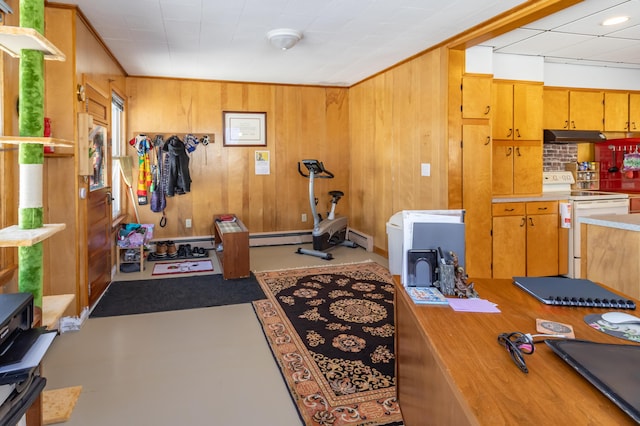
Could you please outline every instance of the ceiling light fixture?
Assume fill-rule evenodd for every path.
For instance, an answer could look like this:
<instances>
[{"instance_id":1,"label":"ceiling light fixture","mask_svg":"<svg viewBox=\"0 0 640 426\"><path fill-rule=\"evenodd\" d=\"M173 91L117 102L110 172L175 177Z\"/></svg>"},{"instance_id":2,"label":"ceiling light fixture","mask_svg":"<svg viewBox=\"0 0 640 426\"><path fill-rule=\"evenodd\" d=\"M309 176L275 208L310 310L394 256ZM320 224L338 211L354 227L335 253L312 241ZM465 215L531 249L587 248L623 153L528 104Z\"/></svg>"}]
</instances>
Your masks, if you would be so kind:
<instances>
[{"instance_id":1,"label":"ceiling light fixture","mask_svg":"<svg viewBox=\"0 0 640 426\"><path fill-rule=\"evenodd\" d=\"M271 44L275 47L282 50L287 50L295 46L302 38L302 33L296 30L282 28L284 29L276 29L268 32L267 37Z\"/></svg>"},{"instance_id":2,"label":"ceiling light fixture","mask_svg":"<svg viewBox=\"0 0 640 426\"><path fill-rule=\"evenodd\" d=\"M615 17L609 18L603 21L602 24L604 26L610 26L620 24L628 21L630 17L626 16L619 16Z\"/></svg>"}]
</instances>

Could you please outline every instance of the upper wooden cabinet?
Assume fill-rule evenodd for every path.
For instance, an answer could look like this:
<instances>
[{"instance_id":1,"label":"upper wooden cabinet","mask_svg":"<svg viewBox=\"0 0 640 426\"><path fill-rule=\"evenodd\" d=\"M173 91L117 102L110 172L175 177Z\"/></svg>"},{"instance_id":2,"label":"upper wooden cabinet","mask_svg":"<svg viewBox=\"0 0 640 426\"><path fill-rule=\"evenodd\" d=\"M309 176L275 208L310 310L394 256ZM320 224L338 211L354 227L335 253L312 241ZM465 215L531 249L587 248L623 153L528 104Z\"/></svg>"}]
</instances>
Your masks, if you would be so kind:
<instances>
[{"instance_id":1,"label":"upper wooden cabinet","mask_svg":"<svg viewBox=\"0 0 640 426\"><path fill-rule=\"evenodd\" d=\"M479 74L469 74L462 77L462 84L461 88L462 92L462 119L489 119L491 115L491 89L493 79L491 75Z\"/></svg>"},{"instance_id":2,"label":"upper wooden cabinet","mask_svg":"<svg viewBox=\"0 0 640 426\"><path fill-rule=\"evenodd\" d=\"M636 131L640 129L640 93L629 93L629 131Z\"/></svg>"},{"instance_id":3,"label":"upper wooden cabinet","mask_svg":"<svg viewBox=\"0 0 640 426\"><path fill-rule=\"evenodd\" d=\"M543 107L544 111L543 120L544 129L596 130L603 131L603 117L604 113L603 104L604 95L602 91L582 90L572 90L560 88L544 88L544 98Z\"/></svg>"},{"instance_id":4,"label":"upper wooden cabinet","mask_svg":"<svg viewBox=\"0 0 640 426\"><path fill-rule=\"evenodd\" d=\"M543 87L541 83L531 83L495 81L493 85L492 96L492 107L493 111L492 118L493 138L501 140L542 140L543 99Z\"/></svg>"},{"instance_id":5,"label":"upper wooden cabinet","mask_svg":"<svg viewBox=\"0 0 640 426\"><path fill-rule=\"evenodd\" d=\"M640 94L636 93L620 92L604 92L604 131L618 131L622 132L629 131L636 131L640 125Z\"/></svg>"}]
</instances>

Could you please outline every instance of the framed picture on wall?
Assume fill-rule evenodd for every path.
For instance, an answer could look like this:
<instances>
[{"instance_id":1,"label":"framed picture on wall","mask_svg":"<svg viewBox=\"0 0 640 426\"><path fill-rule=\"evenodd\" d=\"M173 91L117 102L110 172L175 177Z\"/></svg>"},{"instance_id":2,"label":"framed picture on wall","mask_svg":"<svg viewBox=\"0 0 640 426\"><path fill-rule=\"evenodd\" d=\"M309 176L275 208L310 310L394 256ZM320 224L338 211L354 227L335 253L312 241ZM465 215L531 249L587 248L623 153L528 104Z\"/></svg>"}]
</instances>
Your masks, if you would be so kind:
<instances>
[{"instance_id":1,"label":"framed picture on wall","mask_svg":"<svg viewBox=\"0 0 640 426\"><path fill-rule=\"evenodd\" d=\"M266 135L266 112L239 112L223 111L223 146L267 146Z\"/></svg>"}]
</instances>

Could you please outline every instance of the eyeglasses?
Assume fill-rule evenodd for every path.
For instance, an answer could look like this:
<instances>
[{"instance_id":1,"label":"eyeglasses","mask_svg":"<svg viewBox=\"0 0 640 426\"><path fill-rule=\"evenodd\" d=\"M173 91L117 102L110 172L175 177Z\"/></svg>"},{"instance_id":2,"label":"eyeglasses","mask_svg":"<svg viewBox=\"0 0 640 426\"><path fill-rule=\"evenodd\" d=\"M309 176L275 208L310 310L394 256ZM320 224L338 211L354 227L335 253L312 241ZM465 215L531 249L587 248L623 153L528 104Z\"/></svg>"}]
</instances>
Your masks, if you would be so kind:
<instances>
[{"instance_id":1,"label":"eyeglasses","mask_svg":"<svg viewBox=\"0 0 640 426\"><path fill-rule=\"evenodd\" d=\"M520 332L513 332L511 333L503 333L499 335L497 339L499 344L505 347L507 351L518 368L524 373L528 373L528 369L525 361L523 355L528 355L533 353L535 348L534 343L530 335Z\"/></svg>"}]
</instances>

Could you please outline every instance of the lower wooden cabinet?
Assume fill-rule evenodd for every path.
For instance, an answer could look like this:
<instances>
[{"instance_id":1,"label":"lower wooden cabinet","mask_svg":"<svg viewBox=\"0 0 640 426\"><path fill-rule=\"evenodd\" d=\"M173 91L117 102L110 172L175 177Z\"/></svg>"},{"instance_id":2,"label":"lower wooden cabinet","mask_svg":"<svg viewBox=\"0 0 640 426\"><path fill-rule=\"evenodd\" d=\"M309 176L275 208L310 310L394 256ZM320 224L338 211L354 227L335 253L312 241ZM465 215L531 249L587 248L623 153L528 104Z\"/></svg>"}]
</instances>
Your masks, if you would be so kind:
<instances>
[{"instance_id":1,"label":"lower wooden cabinet","mask_svg":"<svg viewBox=\"0 0 640 426\"><path fill-rule=\"evenodd\" d=\"M537 202L493 203L492 236L492 270L493 278L503 278L510 279L514 276L548 276L559 275L559 226L558 201Z\"/></svg>"}]
</instances>

